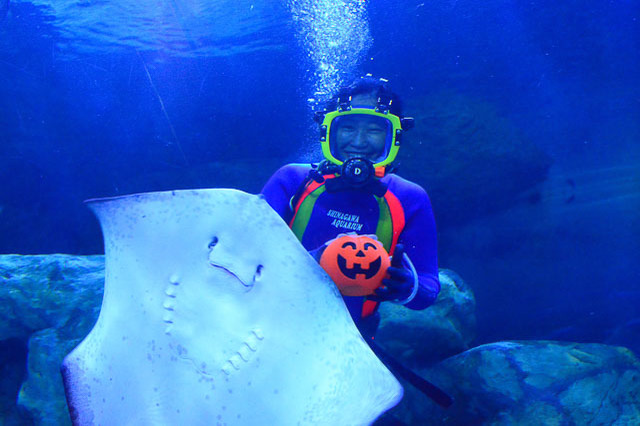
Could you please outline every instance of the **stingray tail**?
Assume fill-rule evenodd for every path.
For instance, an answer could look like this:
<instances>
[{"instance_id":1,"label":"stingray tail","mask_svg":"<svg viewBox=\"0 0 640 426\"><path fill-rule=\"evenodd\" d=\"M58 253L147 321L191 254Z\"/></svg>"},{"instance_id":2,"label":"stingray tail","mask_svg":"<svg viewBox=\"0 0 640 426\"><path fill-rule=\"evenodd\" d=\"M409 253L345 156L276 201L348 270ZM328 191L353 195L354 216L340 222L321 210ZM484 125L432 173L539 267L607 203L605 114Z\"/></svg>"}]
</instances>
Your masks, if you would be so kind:
<instances>
[{"instance_id":1,"label":"stingray tail","mask_svg":"<svg viewBox=\"0 0 640 426\"><path fill-rule=\"evenodd\" d=\"M454 401L452 397L436 386L403 365L393 357L384 351L371 339L365 339L372 350L385 365L395 374L406 380L420 391L439 405L445 408L450 407Z\"/></svg>"}]
</instances>

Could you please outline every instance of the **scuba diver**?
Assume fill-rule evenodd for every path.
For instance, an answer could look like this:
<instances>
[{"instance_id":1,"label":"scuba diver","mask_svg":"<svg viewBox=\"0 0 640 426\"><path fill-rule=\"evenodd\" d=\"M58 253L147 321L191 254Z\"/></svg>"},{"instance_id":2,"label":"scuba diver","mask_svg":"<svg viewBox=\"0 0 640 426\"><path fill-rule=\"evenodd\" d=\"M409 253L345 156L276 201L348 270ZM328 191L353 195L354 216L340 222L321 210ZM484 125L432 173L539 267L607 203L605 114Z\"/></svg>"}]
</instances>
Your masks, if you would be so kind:
<instances>
[{"instance_id":1,"label":"scuba diver","mask_svg":"<svg viewBox=\"0 0 640 426\"><path fill-rule=\"evenodd\" d=\"M422 310L434 303L440 290L437 263L436 227L430 201L424 188L393 173L393 163L401 145L403 133L414 126L413 118L403 116L402 104L398 96L389 89L387 80L375 78L368 74L340 90L328 103L326 110L316 113L316 120L320 126L320 141L325 159L319 165L288 164L279 169L268 181L261 191L267 202L289 225L304 247L317 258L330 241L343 234L375 235L393 259L382 285L372 294L365 296L342 296L355 323L366 340L372 339L378 327L380 319L378 308L381 302L391 301L415 310Z\"/></svg>"}]
</instances>

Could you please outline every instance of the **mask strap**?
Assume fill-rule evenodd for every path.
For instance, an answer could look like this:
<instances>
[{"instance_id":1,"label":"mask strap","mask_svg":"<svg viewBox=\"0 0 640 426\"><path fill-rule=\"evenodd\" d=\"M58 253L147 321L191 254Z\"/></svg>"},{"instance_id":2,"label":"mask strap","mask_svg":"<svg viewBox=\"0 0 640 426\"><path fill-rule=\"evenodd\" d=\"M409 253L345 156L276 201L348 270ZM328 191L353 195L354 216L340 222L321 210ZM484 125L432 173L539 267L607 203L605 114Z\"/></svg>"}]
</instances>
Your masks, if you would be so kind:
<instances>
[{"instance_id":1,"label":"mask strap","mask_svg":"<svg viewBox=\"0 0 640 426\"><path fill-rule=\"evenodd\" d=\"M347 111L351 110L351 103L352 97L349 93L348 88L342 88L339 93L337 102L338 104L338 111Z\"/></svg>"}]
</instances>

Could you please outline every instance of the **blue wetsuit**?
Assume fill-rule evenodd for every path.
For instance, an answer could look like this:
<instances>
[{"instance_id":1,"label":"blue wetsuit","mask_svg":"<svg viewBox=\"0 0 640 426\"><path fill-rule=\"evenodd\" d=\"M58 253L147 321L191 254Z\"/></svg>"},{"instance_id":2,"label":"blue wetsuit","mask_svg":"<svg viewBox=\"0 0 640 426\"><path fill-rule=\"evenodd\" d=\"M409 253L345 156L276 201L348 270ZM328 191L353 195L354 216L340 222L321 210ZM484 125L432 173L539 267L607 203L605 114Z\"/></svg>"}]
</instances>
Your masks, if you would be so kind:
<instances>
[{"instance_id":1,"label":"blue wetsuit","mask_svg":"<svg viewBox=\"0 0 640 426\"><path fill-rule=\"evenodd\" d=\"M414 299L405 305L409 308L419 310L426 308L434 302L440 290L440 284L438 279L436 231L434 218L429 198L423 188L394 174L388 174L380 180L400 203L404 212L404 227L396 242L404 245L406 253L413 263L418 275L419 289ZM307 250L314 250L341 233L374 234L379 220L379 211L378 204L372 195L358 190L344 190L323 195L315 204L301 242ZM269 180L261 192L273 209L289 224L294 214L290 205L291 198L295 195L308 176L311 165L289 164L279 169ZM375 330L378 320L377 313L368 319L362 318L363 306L366 297L356 297L342 296L357 326L365 326L364 321L376 323L365 327Z\"/></svg>"}]
</instances>

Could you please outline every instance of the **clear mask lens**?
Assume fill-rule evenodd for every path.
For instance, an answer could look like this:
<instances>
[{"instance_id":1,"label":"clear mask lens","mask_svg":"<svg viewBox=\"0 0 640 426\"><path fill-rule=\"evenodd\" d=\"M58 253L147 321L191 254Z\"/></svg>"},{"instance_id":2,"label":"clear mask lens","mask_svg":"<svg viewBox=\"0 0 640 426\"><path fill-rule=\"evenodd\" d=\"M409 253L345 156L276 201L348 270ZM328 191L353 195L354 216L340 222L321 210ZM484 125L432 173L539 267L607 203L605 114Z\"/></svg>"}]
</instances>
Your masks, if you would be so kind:
<instances>
[{"instance_id":1,"label":"clear mask lens","mask_svg":"<svg viewBox=\"0 0 640 426\"><path fill-rule=\"evenodd\" d=\"M362 157L376 163L382 161L389 155L392 137L392 123L387 118L366 114L348 114L335 117L330 124L329 144L332 155L340 161L345 161L351 158Z\"/></svg>"}]
</instances>

